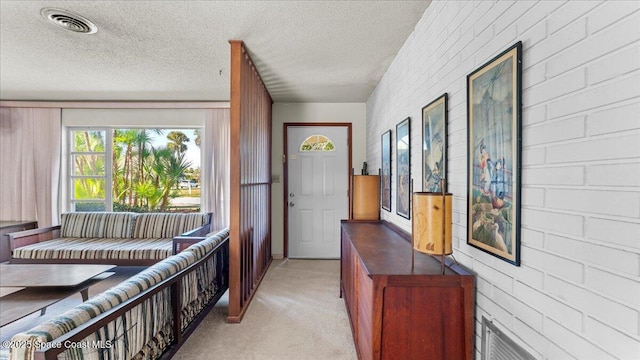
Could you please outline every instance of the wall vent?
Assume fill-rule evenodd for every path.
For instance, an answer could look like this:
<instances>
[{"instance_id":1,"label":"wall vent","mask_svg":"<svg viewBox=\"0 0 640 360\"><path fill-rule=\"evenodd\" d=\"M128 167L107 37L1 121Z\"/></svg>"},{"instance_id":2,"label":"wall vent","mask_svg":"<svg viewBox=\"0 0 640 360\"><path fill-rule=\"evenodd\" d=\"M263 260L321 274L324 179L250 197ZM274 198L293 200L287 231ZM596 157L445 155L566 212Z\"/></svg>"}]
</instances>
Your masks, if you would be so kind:
<instances>
[{"instance_id":1,"label":"wall vent","mask_svg":"<svg viewBox=\"0 0 640 360\"><path fill-rule=\"evenodd\" d=\"M482 325L482 360L536 360L536 358L534 357L523 348L508 337L493 324L494 323L483 316Z\"/></svg>"}]
</instances>

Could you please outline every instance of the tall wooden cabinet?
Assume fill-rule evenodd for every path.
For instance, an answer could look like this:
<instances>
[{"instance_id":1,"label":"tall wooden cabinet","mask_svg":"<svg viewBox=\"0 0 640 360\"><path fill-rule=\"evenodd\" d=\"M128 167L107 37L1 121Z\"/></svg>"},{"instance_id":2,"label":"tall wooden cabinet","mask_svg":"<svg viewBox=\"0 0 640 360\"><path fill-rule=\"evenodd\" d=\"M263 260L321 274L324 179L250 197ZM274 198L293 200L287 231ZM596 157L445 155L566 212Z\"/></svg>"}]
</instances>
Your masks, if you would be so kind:
<instances>
[{"instance_id":1,"label":"tall wooden cabinet","mask_svg":"<svg viewBox=\"0 0 640 360\"><path fill-rule=\"evenodd\" d=\"M351 219L356 220L380 220L380 187L379 189L380 177L377 175L354 175L352 178L352 189L353 193L352 198L352 214Z\"/></svg>"},{"instance_id":2,"label":"tall wooden cabinet","mask_svg":"<svg viewBox=\"0 0 640 360\"><path fill-rule=\"evenodd\" d=\"M458 266L448 266L442 276L440 263L436 258L419 253L415 253L415 267L411 269L411 245L406 234L383 222L341 221L341 294L344 298L348 310L359 359L474 359L474 276Z\"/></svg>"}]
</instances>

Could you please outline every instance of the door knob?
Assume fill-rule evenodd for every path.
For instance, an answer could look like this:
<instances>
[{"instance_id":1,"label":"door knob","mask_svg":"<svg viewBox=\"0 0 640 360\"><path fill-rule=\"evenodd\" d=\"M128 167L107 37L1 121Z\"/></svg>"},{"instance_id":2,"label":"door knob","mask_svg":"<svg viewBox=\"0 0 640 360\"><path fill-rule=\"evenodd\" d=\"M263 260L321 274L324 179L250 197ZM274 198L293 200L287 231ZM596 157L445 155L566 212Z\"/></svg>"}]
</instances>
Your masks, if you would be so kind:
<instances>
[{"instance_id":1,"label":"door knob","mask_svg":"<svg viewBox=\"0 0 640 360\"><path fill-rule=\"evenodd\" d=\"M290 196L292 198L295 196L294 193L290 193L289 197Z\"/></svg>"},{"instance_id":2,"label":"door knob","mask_svg":"<svg viewBox=\"0 0 640 360\"><path fill-rule=\"evenodd\" d=\"M289 205L290 207L294 207L296 205L292 202L290 202Z\"/></svg>"}]
</instances>

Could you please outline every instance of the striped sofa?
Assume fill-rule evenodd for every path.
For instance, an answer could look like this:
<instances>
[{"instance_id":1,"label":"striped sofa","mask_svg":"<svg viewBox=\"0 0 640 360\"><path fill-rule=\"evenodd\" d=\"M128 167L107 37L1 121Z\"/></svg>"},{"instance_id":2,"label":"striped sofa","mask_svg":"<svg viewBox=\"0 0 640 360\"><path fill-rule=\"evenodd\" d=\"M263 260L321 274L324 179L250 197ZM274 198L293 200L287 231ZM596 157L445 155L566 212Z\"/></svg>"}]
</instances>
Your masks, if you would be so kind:
<instances>
[{"instance_id":1,"label":"striped sofa","mask_svg":"<svg viewBox=\"0 0 640 360\"><path fill-rule=\"evenodd\" d=\"M86 359L155 359L175 353L197 325L228 288L228 249L229 229L224 229L206 237L180 253L163 260L115 286L64 313L12 338L9 358L13 360L31 360L35 358Z\"/></svg>"},{"instance_id":2,"label":"striped sofa","mask_svg":"<svg viewBox=\"0 0 640 360\"><path fill-rule=\"evenodd\" d=\"M12 253L11 263L100 263L120 265L150 265L168 257L173 253L172 241L174 237L181 236L204 235L210 231L211 213L145 213L141 214L109 212L75 212L61 214L61 225L49 228L32 230L10 234L10 241Z\"/></svg>"}]
</instances>

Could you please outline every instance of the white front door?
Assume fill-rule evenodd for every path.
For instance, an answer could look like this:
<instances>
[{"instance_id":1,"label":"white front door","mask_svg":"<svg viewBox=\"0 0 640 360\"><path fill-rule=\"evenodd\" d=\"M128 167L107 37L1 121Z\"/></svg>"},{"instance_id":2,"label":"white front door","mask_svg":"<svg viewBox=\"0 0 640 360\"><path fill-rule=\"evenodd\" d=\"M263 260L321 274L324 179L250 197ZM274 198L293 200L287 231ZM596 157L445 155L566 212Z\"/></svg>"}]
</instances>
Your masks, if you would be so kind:
<instances>
[{"instance_id":1,"label":"white front door","mask_svg":"<svg viewBox=\"0 0 640 360\"><path fill-rule=\"evenodd\" d=\"M287 130L287 147L288 185L286 206L288 206L288 257L293 258L340 258L340 220L348 218L348 196L349 168L348 128L340 126L289 126Z\"/></svg>"}]
</instances>

